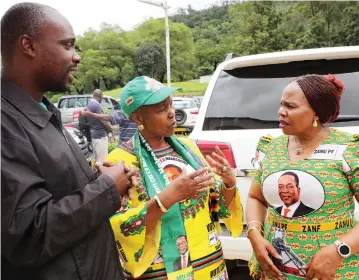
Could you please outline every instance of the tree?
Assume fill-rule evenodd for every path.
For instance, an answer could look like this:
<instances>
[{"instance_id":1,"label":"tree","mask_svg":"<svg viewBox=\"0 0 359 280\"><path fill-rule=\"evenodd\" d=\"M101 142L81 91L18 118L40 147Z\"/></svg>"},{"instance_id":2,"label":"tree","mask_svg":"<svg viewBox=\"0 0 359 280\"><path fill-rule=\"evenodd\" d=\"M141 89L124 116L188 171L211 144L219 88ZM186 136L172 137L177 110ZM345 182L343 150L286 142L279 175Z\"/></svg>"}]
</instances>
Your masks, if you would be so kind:
<instances>
[{"instance_id":1,"label":"tree","mask_svg":"<svg viewBox=\"0 0 359 280\"><path fill-rule=\"evenodd\" d=\"M359 45L359 2L349 2L343 10L342 13L343 15L339 24L340 28L337 35L334 39L335 45L344 45L348 46L353 45Z\"/></svg>"},{"instance_id":2,"label":"tree","mask_svg":"<svg viewBox=\"0 0 359 280\"><path fill-rule=\"evenodd\" d=\"M277 31L280 27L282 16L274 2L268 1L261 2L257 1L245 2L233 5L229 7L229 14L231 19L233 31L236 35L232 41L233 50L241 55L248 54L253 54L276 51L282 50L286 48L286 44L285 38L282 33Z\"/></svg>"},{"instance_id":3,"label":"tree","mask_svg":"<svg viewBox=\"0 0 359 280\"><path fill-rule=\"evenodd\" d=\"M171 77L173 81L181 81L193 78L195 71L196 58L195 58L193 37L191 29L181 23L175 23L170 20L169 22L170 26L170 41L171 63ZM146 43L156 43L163 49L165 49L165 25L163 20L153 19L149 19L140 25L128 35L138 47Z\"/></svg>"},{"instance_id":4,"label":"tree","mask_svg":"<svg viewBox=\"0 0 359 280\"><path fill-rule=\"evenodd\" d=\"M161 47L156 43L148 43L143 45L138 48L135 54L135 69L139 76L143 75L151 77L162 82L163 82L166 70L166 60L165 55Z\"/></svg>"},{"instance_id":5,"label":"tree","mask_svg":"<svg viewBox=\"0 0 359 280\"><path fill-rule=\"evenodd\" d=\"M82 62L80 67L81 73L79 76L79 82L84 85L87 91L91 91L95 89L103 88L108 89L108 84L115 81L118 76L118 69L114 67L109 67L110 64L107 57L103 55L100 50L89 49L83 52L82 57Z\"/></svg>"},{"instance_id":6,"label":"tree","mask_svg":"<svg viewBox=\"0 0 359 280\"><path fill-rule=\"evenodd\" d=\"M103 23L99 32L91 29L78 38L78 44L82 50L82 67L79 77L79 81L85 86L86 90L92 90L95 88L103 88L109 90L125 84L131 79L133 78L134 70L134 64L133 57L135 46L128 38L126 33L118 26Z\"/></svg>"}]
</instances>

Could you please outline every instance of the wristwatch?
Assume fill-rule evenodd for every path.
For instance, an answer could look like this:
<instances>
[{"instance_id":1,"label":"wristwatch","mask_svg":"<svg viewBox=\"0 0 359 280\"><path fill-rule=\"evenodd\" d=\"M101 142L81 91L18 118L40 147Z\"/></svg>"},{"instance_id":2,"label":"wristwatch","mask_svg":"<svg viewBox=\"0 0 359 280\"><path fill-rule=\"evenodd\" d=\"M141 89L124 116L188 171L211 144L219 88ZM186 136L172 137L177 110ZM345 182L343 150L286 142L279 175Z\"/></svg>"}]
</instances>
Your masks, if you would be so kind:
<instances>
[{"instance_id":1,"label":"wristwatch","mask_svg":"<svg viewBox=\"0 0 359 280\"><path fill-rule=\"evenodd\" d=\"M336 246L338 254L342 257L346 259L347 258L351 255L351 248L345 243L339 240L336 240L334 243L335 247Z\"/></svg>"}]
</instances>

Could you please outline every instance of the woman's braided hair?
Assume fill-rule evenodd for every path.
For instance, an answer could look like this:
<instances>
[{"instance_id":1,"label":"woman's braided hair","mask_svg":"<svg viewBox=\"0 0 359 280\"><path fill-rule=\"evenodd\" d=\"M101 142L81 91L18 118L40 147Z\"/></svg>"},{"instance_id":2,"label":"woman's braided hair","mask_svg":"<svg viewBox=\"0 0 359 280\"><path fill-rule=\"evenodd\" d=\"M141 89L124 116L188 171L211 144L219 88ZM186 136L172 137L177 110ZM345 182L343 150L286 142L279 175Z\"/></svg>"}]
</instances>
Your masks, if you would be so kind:
<instances>
[{"instance_id":1,"label":"woman's braided hair","mask_svg":"<svg viewBox=\"0 0 359 280\"><path fill-rule=\"evenodd\" d=\"M326 76L316 75L306 75L299 78L296 81L299 86L303 92L310 105L318 117L321 123L327 123L332 122L337 119L340 109L340 103L341 95L344 90L344 85L342 81L330 74Z\"/></svg>"}]
</instances>

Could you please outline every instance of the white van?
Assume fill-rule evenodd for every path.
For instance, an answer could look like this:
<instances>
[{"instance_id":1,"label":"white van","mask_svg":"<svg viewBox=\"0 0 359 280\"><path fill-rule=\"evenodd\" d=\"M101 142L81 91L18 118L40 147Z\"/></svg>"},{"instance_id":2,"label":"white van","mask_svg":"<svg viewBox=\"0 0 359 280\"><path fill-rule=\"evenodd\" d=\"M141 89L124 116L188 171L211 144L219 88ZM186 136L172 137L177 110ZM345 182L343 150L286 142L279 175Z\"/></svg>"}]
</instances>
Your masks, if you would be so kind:
<instances>
[{"instance_id":1,"label":"white van","mask_svg":"<svg viewBox=\"0 0 359 280\"><path fill-rule=\"evenodd\" d=\"M333 74L344 82L346 90L342 96L340 118L330 126L352 133L359 133L359 46L347 47L324 48L278 52L232 58L220 64L211 78L202 103L194 130L190 135L190 139L194 141L205 155L211 153L216 144L222 149L237 176L237 186L241 195L244 209L245 210L248 191L252 180L253 168L251 163L260 136L268 134L276 137L282 133L278 126L278 118L277 113L281 96L285 86L297 77L306 74ZM252 249L249 241L244 233L238 238L233 238L225 233L221 237L225 259L248 261L252 253ZM355 218L359 220L359 209L357 205Z\"/></svg>"}]
</instances>

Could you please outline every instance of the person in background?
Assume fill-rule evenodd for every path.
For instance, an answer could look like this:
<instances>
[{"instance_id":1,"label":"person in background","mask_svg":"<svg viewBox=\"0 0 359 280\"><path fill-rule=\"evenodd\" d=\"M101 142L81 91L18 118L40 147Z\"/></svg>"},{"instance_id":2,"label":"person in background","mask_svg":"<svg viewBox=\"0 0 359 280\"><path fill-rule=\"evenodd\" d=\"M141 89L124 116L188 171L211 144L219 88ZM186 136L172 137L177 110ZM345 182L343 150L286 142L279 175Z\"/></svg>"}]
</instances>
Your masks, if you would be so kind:
<instances>
[{"instance_id":1,"label":"person in background","mask_svg":"<svg viewBox=\"0 0 359 280\"><path fill-rule=\"evenodd\" d=\"M96 156L96 161L103 162L108 154L108 133L113 131L108 122L102 121L94 118L90 118L89 121L91 128L91 136ZM103 107L102 109L101 103L103 98L103 94L101 90L97 89L93 93L93 97L89 103L87 108L90 112L98 114L104 114Z\"/></svg>"},{"instance_id":2,"label":"person in background","mask_svg":"<svg viewBox=\"0 0 359 280\"><path fill-rule=\"evenodd\" d=\"M134 187L132 197L125 197L120 211L111 218L112 227L119 246L119 251L126 279L213 279L213 270L218 279L226 278L227 270L224 262L221 242L216 237L220 228L218 220L222 218L232 236L239 236L242 231L242 209L240 197L236 185L236 175L218 147L208 159L214 168L215 175L208 169L208 164L197 147L189 139L179 140L173 135L176 127L175 112L171 96L177 89L167 87L152 78L142 76L132 80L124 87L121 97L121 107L124 113L138 125L138 132L128 141L123 143L108 155L107 161L114 163L124 160L125 164L140 168L140 175ZM178 173L170 178L166 173L166 166L178 165ZM178 266L178 258L182 258L184 254L187 260ZM157 262L159 252L162 252L163 262Z\"/></svg>"},{"instance_id":3,"label":"person in background","mask_svg":"<svg viewBox=\"0 0 359 280\"><path fill-rule=\"evenodd\" d=\"M79 116L79 129L85 136L88 142L92 143L91 130L91 125L88 117L85 116L81 114Z\"/></svg>"},{"instance_id":4,"label":"person in background","mask_svg":"<svg viewBox=\"0 0 359 280\"><path fill-rule=\"evenodd\" d=\"M1 279L6 280L22 279L35 280L83 280L87 279L106 280L118 280L123 278L113 234L109 222L109 217L119 209L121 204L121 196L126 194L134 171L124 166L123 162L108 168L100 167L102 175L96 177L77 144L61 123L60 113L43 94L48 91L66 92L73 80L73 74L81 60L75 49L76 38L70 23L61 14L51 7L35 3L19 3L8 9L1 19L1 62L2 66L1 89L1 246Z\"/></svg>"},{"instance_id":5,"label":"person in background","mask_svg":"<svg viewBox=\"0 0 359 280\"><path fill-rule=\"evenodd\" d=\"M265 136L260 139L257 149L264 154L256 165L257 172L250 188L246 209L247 225L247 234L253 248L254 255L250 262L251 276L255 279L321 280L344 279L359 279L359 225L354 218L355 198L359 203L359 134L354 135L323 125L337 120L340 110L340 101L344 88L343 83L332 75L305 75L287 85L283 92L278 113L280 127L284 134L276 138ZM315 200L324 202L322 205L304 213L299 217L286 217L282 211L277 211L271 203L278 197L278 186L273 182L277 182L280 172L291 172L286 174L295 179L293 174L302 172L307 175L301 177L300 193L303 198L304 191Z\"/></svg>"},{"instance_id":6,"label":"person in background","mask_svg":"<svg viewBox=\"0 0 359 280\"><path fill-rule=\"evenodd\" d=\"M122 142L126 142L129 140L134 136L137 131L138 128L136 124L125 116L123 113L116 111L109 115L105 114L101 114L93 113L87 109L85 109L80 113L84 116L93 118L104 122L108 121L112 124L110 125L114 125L118 124L119 126L119 146Z\"/></svg>"}]
</instances>

